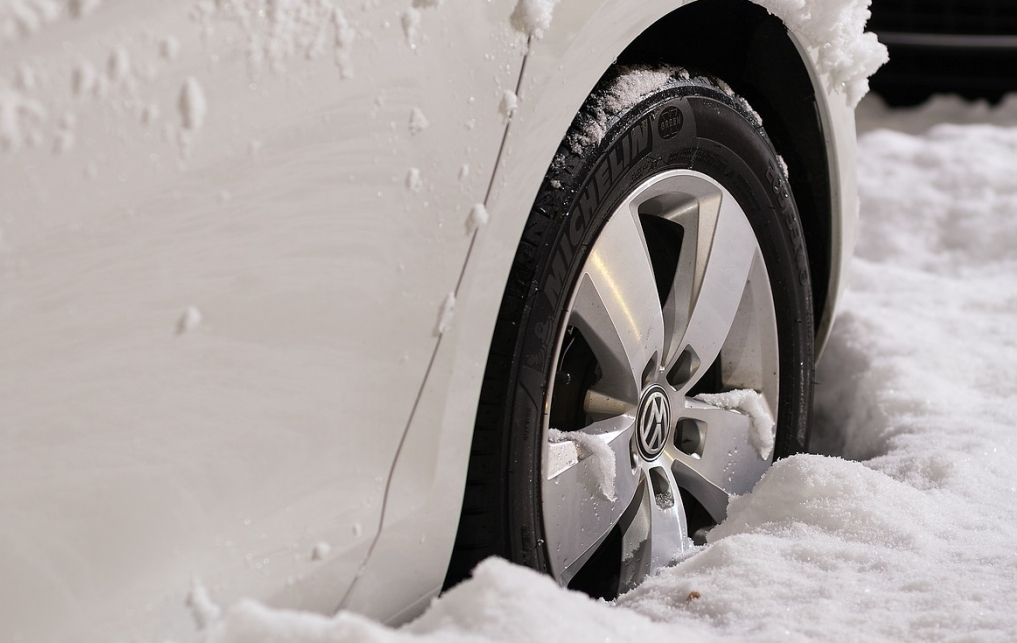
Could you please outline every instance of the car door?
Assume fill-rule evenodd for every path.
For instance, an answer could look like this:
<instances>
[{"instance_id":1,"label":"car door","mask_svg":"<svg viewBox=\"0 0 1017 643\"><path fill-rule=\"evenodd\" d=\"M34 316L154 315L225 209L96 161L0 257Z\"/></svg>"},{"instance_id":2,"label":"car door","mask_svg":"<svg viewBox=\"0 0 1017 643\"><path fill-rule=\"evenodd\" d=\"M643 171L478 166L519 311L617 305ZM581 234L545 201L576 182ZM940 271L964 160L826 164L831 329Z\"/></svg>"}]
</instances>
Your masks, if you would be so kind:
<instances>
[{"instance_id":1,"label":"car door","mask_svg":"<svg viewBox=\"0 0 1017 643\"><path fill-rule=\"evenodd\" d=\"M517 80L526 42L510 25L511 3L239 0L168 3L149 0L97 2L14 2L0 7L0 522L0 621L14 640L62 640L70 630L79 638L183 637L190 628L183 603L197 578L219 603L250 595L274 604L331 611L338 605L376 532L389 471L432 356L448 295L456 286L468 249L467 219L473 204L484 201L506 125L498 103Z\"/></svg>"}]
</instances>

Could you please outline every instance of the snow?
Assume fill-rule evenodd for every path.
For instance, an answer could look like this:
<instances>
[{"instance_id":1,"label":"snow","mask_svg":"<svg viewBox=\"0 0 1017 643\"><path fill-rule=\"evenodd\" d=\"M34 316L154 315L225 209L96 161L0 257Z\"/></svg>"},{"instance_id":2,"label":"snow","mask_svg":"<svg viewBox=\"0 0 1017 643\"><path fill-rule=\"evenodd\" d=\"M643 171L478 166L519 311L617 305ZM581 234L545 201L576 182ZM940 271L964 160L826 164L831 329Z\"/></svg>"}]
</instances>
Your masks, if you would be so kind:
<instances>
[{"instance_id":1,"label":"snow","mask_svg":"<svg viewBox=\"0 0 1017 643\"><path fill-rule=\"evenodd\" d=\"M334 43L334 60L340 71L340 78L347 79L353 77L352 50L356 35L355 31L348 21L341 9L335 8L332 18L335 30Z\"/></svg>"},{"instance_id":2,"label":"snow","mask_svg":"<svg viewBox=\"0 0 1017 643\"><path fill-rule=\"evenodd\" d=\"M889 58L886 49L877 39L875 34L863 31L870 14L868 0L753 0L781 19L802 41L804 45L816 53L820 71L828 75L831 88L843 92L852 106L856 105L868 90L868 78Z\"/></svg>"},{"instance_id":3,"label":"snow","mask_svg":"<svg viewBox=\"0 0 1017 643\"><path fill-rule=\"evenodd\" d=\"M177 325L177 334L184 334L193 330L199 326L202 320L202 315L200 310L194 305L187 307L179 319Z\"/></svg>"},{"instance_id":4,"label":"snow","mask_svg":"<svg viewBox=\"0 0 1017 643\"><path fill-rule=\"evenodd\" d=\"M518 97L512 90L504 90L499 106L499 111L506 120L510 119L518 105Z\"/></svg>"},{"instance_id":5,"label":"snow","mask_svg":"<svg viewBox=\"0 0 1017 643\"><path fill-rule=\"evenodd\" d=\"M331 545L325 542L319 542L313 547L310 557L312 561L320 561L325 559L331 551Z\"/></svg>"},{"instance_id":6,"label":"snow","mask_svg":"<svg viewBox=\"0 0 1017 643\"><path fill-rule=\"evenodd\" d=\"M615 490L616 470L616 460L615 455L609 444L599 437L579 431L572 431L566 432L553 429L549 429L548 438L549 442L554 443L572 442L577 450L577 456L579 460L590 458L593 465L591 469L594 473L597 489L604 498L613 502L617 499Z\"/></svg>"},{"instance_id":7,"label":"snow","mask_svg":"<svg viewBox=\"0 0 1017 643\"><path fill-rule=\"evenodd\" d=\"M409 129L411 134L418 134L428 127L430 124L427 118L419 107L414 107L411 111L409 122Z\"/></svg>"},{"instance_id":8,"label":"snow","mask_svg":"<svg viewBox=\"0 0 1017 643\"><path fill-rule=\"evenodd\" d=\"M76 18L81 18L89 15L100 5L102 0L70 0L68 5L71 15Z\"/></svg>"},{"instance_id":9,"label":"snow","mask_svg":"<svg viewBox=\"0 0 1017 643\"><path fill-rule=\"evenodd\" d=\"M200 579L196 578L192 582L192 587L186 599L186 606L190 608L193 617L196 625L199 630L205 629L219 618L221 613L220 607L211 600L208 590L202 583Z\"/></svg>"},{"instance_id":10,"label":"snow","mask_svg":"<svg viewBox=\"0 0 1017 643\"><path fill-rule=\"evenodd\" d=\"M580 116L580 127L570 137L568 142L572 151L578 154L586 147L599 144L606 133L611 120L646 96L662 87L676 78L689 79L689 73L682 68L671 66L650 67L634 66L618 68L618 76L592 96L588 102L590 108Z\"/></svg>"},{"instance_id":11,"label":"snow","mask_svg":"<svg viewBox=\"0 0 1017 643\"><path fill-rule=\"evenodd\" d=\"M118 45L111 52L107 62L107 70L110 80L115 83L124 82L129 76L131 72L131 61L130 56L125 47Z\"/></svg>"},{"instance_id":12,"label":"snow","mask_svg":"<svg viewBox=\"0 0 1017 643\"><path fill-rule=\"evenodd\" d=\"M550 27L554 9L559 0L518 0L516 5L510 17L511 26L524 35L540 39Z\"/></svg>"},{"instance_id":13,"label":"snow","mask_svg":"<svg viewBox=\"0 0 1017 643\"><path fill-rule=\"evenodd\" d=\"M423 181L421 177L420 170L414 167L409 169L405 181L406 188L414 193L420 192L423 187Z\"/></svg>"},{"instance_id":14,"label":"snow","mask_svg":"<svg viewBox=\"0 0 1017 643\"><path fill-rule=\"evenodd\" d=\"M749 435L749 442L756 451L761 459L766 460L772 456L774 441L774 428L775 424L766 400L760 393L750 389L740 389L716 394L699 394L695 399L719 408L742 412L752 418L753 431Z\"/></svg>"},{"instance_id":15,"label":"snow","mask_svg":"<svg viewBox=\"0 0 1017 643\"><path fill-rule=\"evenodd\" d=\"M33 137L39 136L37 128L47 117L47 112L41 103L12 88L6 88L0 83L0 151L16 151L21 148L24 143L31 143Z\"/></svg>"},{"instance_id":16,"label":"snow","mask_svg":"<svg viewBox=\"0 0 1017 643\"><path fill-rule=\"evenodd\" d=\"M188 77L181 89L178 104L178 109L183 129L195 131L202 129L207 113L208 105L202 85L195 77Z\"/></svg>"},{"instance_id":17,"label":"snow","mask_svg":"<svg viewBox=\"0 0 1017 643\"><path fill-rule=\"evenodd\" d=\"M439 317L435 332L435 336L441 336L450 329L453 321L456 301L456 297L454 292L449 292L443 301L439 313Z\"/></svg>"},{"instance_id":18,"label":"snow","mask_svg":"<svg viewBox=\"0 0 1017 643\"><path fill-rule=\"evenodd\" d=\"M55 21L61 14L61 6L54 0L12 0L0 5L0 47L7 42L37 33L46 24Z\"/></svg>"},{"instance_id":19,"label":"snow","mask_svg":"<svg viewBox=\"0 0 1017 643\"><path fill-rule=\"evenodd\" d=\"M476 203L471 209L466 222L466 229L467 235L471 235L489 222L489 214L483 203Z\"/></svg>"},{"instance_id":20,"label":"snow","mask_svg":"<svg viewBox=\"0 0 1017 643\"><path fill-rule=\"evenodd\" d=\"M1017 637L1011 597L1016 593L1017 459L1013 429L1017 419L1017 279L1017 175L1012 168L1017 146L1013 98L996 111L941 98L917 110L890 112L870 98L861 106L868 119L858 145L862 213L851 283L819 371L812 453L779 460L750 493L731 499L726 520L708 534L707 541L611 604L560 589L548 578L493 558L479 565L471 579L441 596L420 618L396 630L344 611L333 617L270 609L249 601L236 604L206 632L208 643L373 641L477 642L694 640L699 641L1009 641ZM941 121L1006 120L1008 125L924 124L931 110ZM911 133L879 126L908 122Z\"/></svg>"},{"instance_id":21,"label":"snow","mask_svg":"<svg viewBox=\"0 0 1017 643\"><path fill-rule=\"evenodd\" d=\"M162 58L168 61L175 60L179 55L181 46L179 41L176 37L169 35L161 39L159 46L159 52Z\"/></svg>"},{"instance_id":22,"label":"snow","mask_svg":"<svg viewBox=\"0 0 1017 643\"><path fill-rule=\"evenodd\" d=\"M414 7L410 7L403 12L400 19L406 42L411 48L415 48L419 34L421 19L421 12Z\"/></svg>"},{"instance_id":23,"label":"snow","mask_svg":"<svg viewBox=\"0 0 1017 643\"><path fill-rule=\"evenodd\" d=\"M77 65L72 72L72 88L75 95L79 96L83 96L92 92L96 87L98 78L98 74L94 66L88 60L82 60Z\"/></svg>"},{"instance_id":24,"label":"snow","mask_svg":"<svg viewBox=\"0 0 1017 643\"><path fill-rule=\"evenodd\" d=\"M279 73L285 72L291 59L300 56L311 60L325 53L330 37L334 43L336 65L340 68L341 77L347 78L351 73L350 58L354 31L340 11L328 0L233 0L229 2L198 2L192 12L195 20L203 25L206 34L214 32L217 27L231 24L239 27L246 43L246 53L250 74L255 77L261 73L264 62L268 62L272 71Z\"/></svg>"}]
</instances>

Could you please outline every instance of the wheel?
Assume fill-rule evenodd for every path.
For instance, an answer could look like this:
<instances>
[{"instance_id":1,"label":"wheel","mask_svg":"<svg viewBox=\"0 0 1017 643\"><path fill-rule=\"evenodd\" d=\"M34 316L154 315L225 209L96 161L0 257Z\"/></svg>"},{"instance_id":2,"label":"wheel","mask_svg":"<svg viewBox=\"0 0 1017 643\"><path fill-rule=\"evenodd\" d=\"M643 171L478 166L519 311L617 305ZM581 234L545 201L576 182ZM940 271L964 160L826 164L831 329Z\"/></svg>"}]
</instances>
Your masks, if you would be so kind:
<instances>
[{"instance_id":1,"label":"wheel","mask_svg":"<svg viewBox=\"0 0 1017 643\"><path fill-rule=\"evenodd\" d=\"M804 450L807 444L813 380L813 319L807 256L798 215L782 163L750 107L721 82L678 69L622 69L601 84L575 120L541 186L515 258L493 338L480 400L462 515L447 584L456 582L484 557L496 554L551 574L562 585L610 599L673 560L724 518L729 496L749 492L774 459Z\"/></svg>"}]
</instances>

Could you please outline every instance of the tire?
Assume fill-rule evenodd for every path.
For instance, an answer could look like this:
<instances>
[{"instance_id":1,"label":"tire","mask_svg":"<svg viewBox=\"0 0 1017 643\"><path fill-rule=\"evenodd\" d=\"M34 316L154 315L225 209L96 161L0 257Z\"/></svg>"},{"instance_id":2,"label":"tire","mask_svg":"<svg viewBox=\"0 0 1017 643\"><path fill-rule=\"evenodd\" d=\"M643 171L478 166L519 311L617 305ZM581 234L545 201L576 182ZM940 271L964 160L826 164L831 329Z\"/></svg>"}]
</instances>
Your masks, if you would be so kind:
<instances>
[{"instance_id":1,"label":"tire","mask_svg":"<svg viewBox=\"0 0 1017 643\"><path fill-rule=\"evenodd\" d=\"M725 518L729 495L749 492L774 459L802 451L807 447L813 382L812 290L801 225L783 166L752 109L720 81L675 69L628 68L604 80L576 118L540 188L515 257L493 337L480 399L462 514L446 585L457 583L479 560L494 554L551 574L561 584L608 600L633 587L656 568L668 564ZM625 98L648 86L657 87L634 102Z\"/></svg>"}]
</instances>

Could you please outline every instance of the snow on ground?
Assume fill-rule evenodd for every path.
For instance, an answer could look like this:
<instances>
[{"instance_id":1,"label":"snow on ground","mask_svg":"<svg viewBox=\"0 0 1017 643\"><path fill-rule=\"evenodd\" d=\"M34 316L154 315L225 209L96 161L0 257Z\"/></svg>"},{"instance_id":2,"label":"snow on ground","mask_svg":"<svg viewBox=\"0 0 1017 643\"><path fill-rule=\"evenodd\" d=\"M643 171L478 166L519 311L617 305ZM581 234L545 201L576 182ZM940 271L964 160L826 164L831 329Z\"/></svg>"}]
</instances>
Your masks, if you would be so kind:
<instances>
[{"instance_id":1,"label":"snow on ground","mask_svg":"<svg viewBox=\"0 0 1017 643\"><path fill-rule=\"evenodd\" d=\"M1014 435L1017 408L1017 128L983 123L1014 123L1015 99L994 111L943 98L909 112L890 112L870 98L860 110L859 169L862 215L850 288L820 368L814 449L827 455L800 455L777 463L750 494L733 500L727 520L710 534L709 543L612 604L561 590L545 577L494 559L480 565L472 579L438 599L422 617L401 629L391 629L345 612L334 618L271 610L252 603L239 603L206 630L207 641L218 643L364 641L642 641L659 640L734 641L1010 641L1017 638L1017 619L1010 604L1017 591L1017 460ZM932 121L982 124L930 126Z\"/></svg>"}]
</instances>

